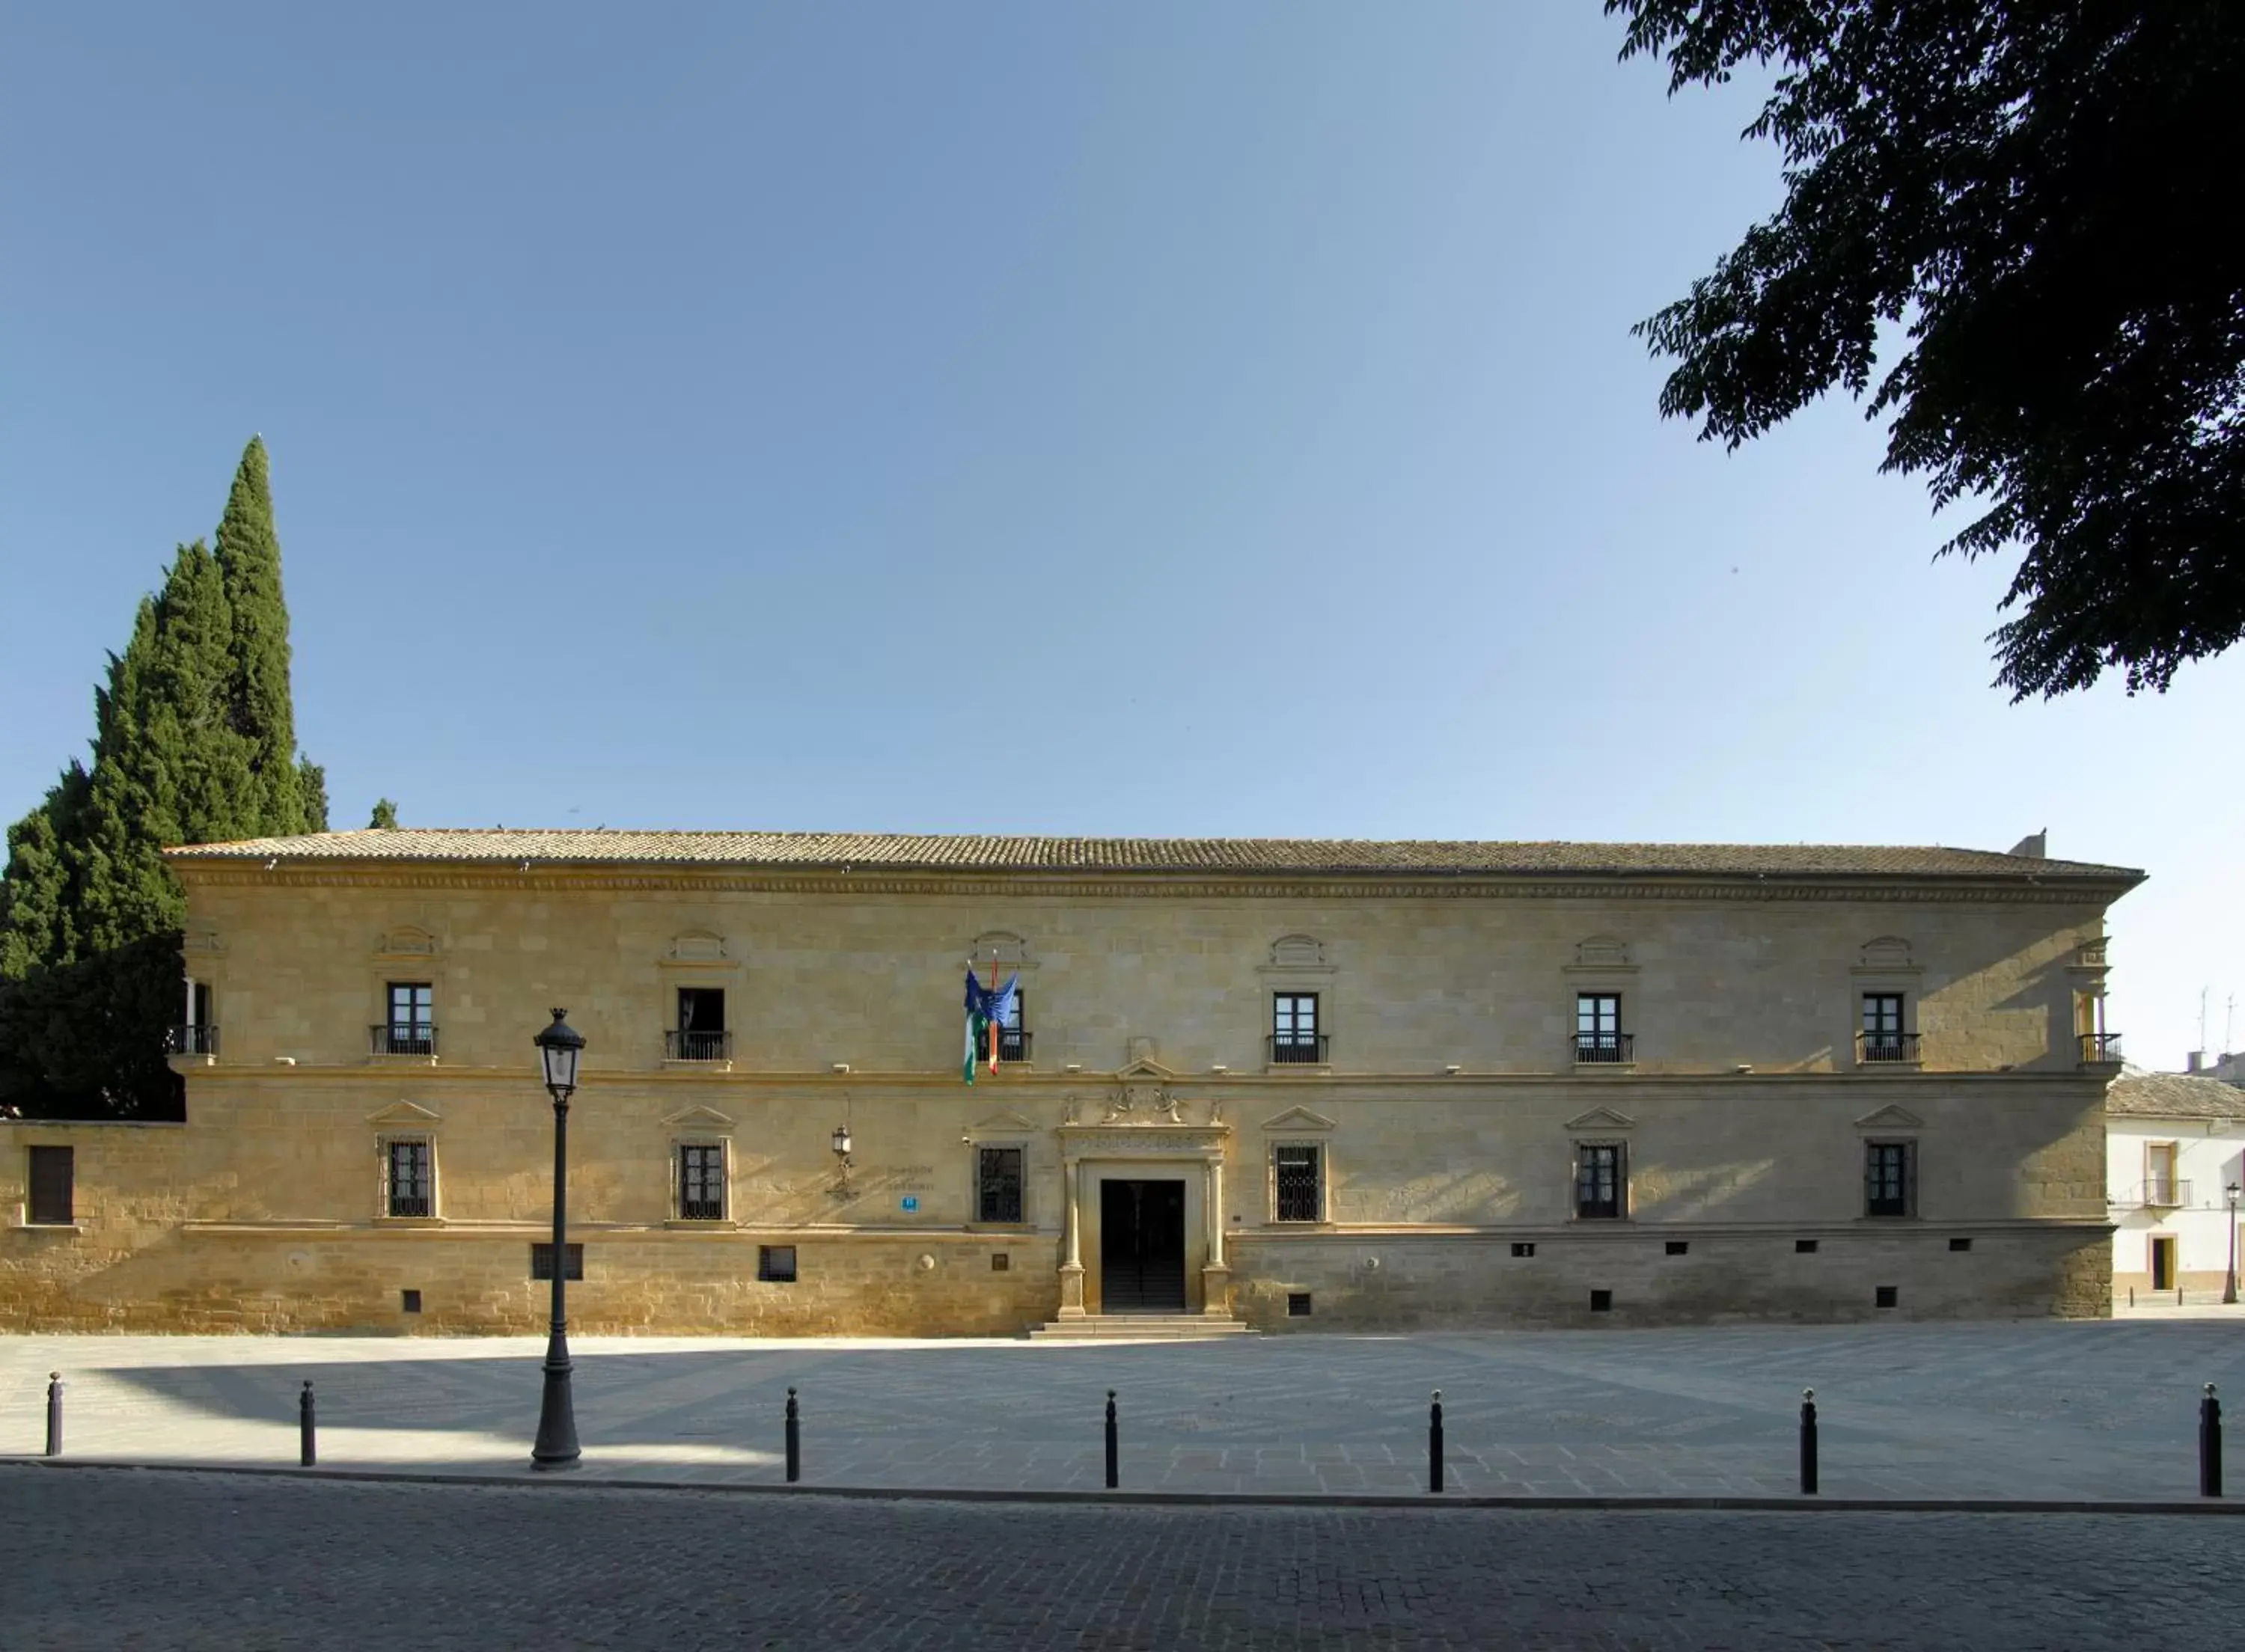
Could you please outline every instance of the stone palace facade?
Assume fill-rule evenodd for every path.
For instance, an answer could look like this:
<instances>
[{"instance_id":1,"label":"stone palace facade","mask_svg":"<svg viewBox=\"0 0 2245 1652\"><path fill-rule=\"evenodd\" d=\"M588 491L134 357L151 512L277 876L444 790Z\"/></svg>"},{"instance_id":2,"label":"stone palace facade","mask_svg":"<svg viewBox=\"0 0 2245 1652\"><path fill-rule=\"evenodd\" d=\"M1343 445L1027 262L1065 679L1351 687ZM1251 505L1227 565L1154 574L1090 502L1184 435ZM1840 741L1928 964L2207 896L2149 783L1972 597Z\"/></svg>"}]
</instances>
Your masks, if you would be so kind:
<instances>
[{"instance_id":1,"label":"stone palace facade","mask_svg":"<svg viewBox=\"0 0 2245 1652\"><path fill-rule=\"evenodd\" d=\"M343 833L173 850L190 904L177 1055L187 1096L184 1125L0 1123L0 1328L528 1331L543 1324L553 1119L530 1041L560 1005L588 1041L571 1120L572 1325L583 1331L994 1334L1141 1311L1280 1330L2106 1314L2112 1288L2102 1102L2119 1052L2103 1021L2106 909L2140 873L2032 856L1941 849L1150 840L413 829ZM967 958L1022 987L997 1071L961 1082Z\"/></svg>"}]
</instances>

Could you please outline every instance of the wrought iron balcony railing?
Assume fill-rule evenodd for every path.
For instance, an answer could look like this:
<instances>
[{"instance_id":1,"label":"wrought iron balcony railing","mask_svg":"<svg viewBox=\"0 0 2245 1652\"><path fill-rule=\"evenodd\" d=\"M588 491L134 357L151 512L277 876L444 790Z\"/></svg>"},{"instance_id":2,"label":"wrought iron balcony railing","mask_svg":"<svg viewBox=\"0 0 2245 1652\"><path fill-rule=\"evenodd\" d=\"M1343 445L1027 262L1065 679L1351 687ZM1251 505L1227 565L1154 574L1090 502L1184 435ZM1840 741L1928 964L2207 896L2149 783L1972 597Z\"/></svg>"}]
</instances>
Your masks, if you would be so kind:
<instances>
[{"instance_id":1,"label":"wrought iron balcony railing","mask_svg":"<svg viewBox=\"0 0 2245 1652\"><path fill-rule=\"evenodd\" d=\"M2140 1203L2147 1207L2170 1209L2187 1209L2191 1204L2191 1181L2171 1177L2149 1178L2141 1184Z\"/></svg>"},{"instance_id":2,"label":"wrought iron balcony railing","mask_svg":"<svg viewBox=\"0 0 2245 1652\"><path fill-rule=\"evenodd\" d=\"M1031 1059L1032 1036L1028 1031L1020 1028L1001 1026L999 1030L999 1055L1001 1062L1026 1062Z\"/></svg>"},{"instance_id":3,"label":"wrought iron balcony railing","mask_svg":"<svg viewBox=\"0 0 2245 1652\"><path fill-rule=\"evenodd\" d=\"M1324 1033L1273 1033L1269 1039L1269 1059L1272 1065L1325 1065L1327 1060L1329 1036Z\"/></svg>"},{"instance_id":4,"label":"wrought iron balcony railing","mask_svg":"<svg viewBox=\"0 0 2245 1652\"><path fill-rule=\"evenodd\" d=\"M373 1024L370 1028L371 1053L376 1055L403 1056L433 1058L437 1055L437 1028L433 1024L421 1023L395 1024Z\"/></svg>"},{"instance_id":5,"label":"wrought iron balcony railing","mask_svg":"<svg viewBox=\"0 0 2245 1652\"><path fill-rule=\"evenodd\" d=\"M166 1031L166 1049L167 1054L213 1058L218 1054L220 1030L216 1024L185 1024L171 1026Z\"/></svg>"},{"instance_id":6,"label":"wrought iron balcony railing","mask_svg":"<svg viewBox=\"0 0 2245 1652\"><path fill-rule=\"evenodd\" d=\"M669 1030L665 1032L665 1059L669 1060L715 1062L731 1060L734 1035L729 1031Z\"/></svg>"},{"instance_id":7,"label":"wrought iron balcony railing","mask_svg":"<svg viewBox=\"0 0 2245 1652\"><path fill-rule=\"evenodd\" d=\"M2085 1063L2119 1063L2122 1059L2120 1042L2121 1035L2116 1032L2091 1032L2079 1035L2079 1060Z\"/></svg>"},{"instance_id":8,"label":"wrought iron balcony railing","mask_svg":"<svg viewBox=\"0 0 2245 1652\"><path fill-rule=\"evenodd\" d=\"M1915 1064L1920 1058L1920 1034L1914 1032L1866 1032L1857 1033L1857 1060L1859 1065L1887 1063Z\"/></svg>"},{"instance_id":9,"label":"wrought iron balcony railing","mask_svg":"<svg viewBox=\"0 0 2245 1652\"><path fill-rule=\"evenodd\" d=\"M1577 1064L1625 1064L1633 1060L1633 1034L1616 1032L1578 1032L1572 1039L1573 1060Z\"/></svg>"}]
</instances>

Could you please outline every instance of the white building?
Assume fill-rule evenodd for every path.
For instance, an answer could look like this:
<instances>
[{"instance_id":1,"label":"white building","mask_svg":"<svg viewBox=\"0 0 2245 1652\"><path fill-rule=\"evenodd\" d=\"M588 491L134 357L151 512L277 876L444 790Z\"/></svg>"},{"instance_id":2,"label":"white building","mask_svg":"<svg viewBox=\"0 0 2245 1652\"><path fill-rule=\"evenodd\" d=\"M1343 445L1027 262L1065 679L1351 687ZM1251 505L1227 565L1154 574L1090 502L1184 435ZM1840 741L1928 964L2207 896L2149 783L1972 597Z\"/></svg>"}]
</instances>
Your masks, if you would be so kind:
<instances>
[{"instance_id":1,"label":"white building","mask_svg":"<svg viewBox=\"0 0 2245 1652\"><path fill-rule=\"evenodd\" d=\"M2181 1290L2187 1298L2206 1299L2223 1288L2235 1246L2245 1242L2235 1230L2237 1204L2229 1190L2245 1179L2245 1090L2203 1075L2132 1073L2111 1082L2106 1099L2108 1198L2114 1228L2113 1275L2116 1297Z\"/></svg>"}]
</instances>

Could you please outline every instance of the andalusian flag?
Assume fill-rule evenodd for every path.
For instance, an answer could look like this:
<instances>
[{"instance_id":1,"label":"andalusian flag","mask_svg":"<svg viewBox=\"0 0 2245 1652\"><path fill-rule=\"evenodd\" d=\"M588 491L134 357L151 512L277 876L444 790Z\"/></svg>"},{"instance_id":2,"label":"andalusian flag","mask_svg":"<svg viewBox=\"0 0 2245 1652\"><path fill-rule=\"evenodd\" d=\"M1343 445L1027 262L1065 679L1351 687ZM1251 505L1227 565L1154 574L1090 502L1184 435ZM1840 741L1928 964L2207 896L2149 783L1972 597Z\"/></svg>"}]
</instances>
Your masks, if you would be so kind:
<instances>
[{"instance_id":1,"label":"andalusian flag","mask_svg":"<svg viewBox=\"0 0 2245 1652\"><path fill-rule=\"evenodd\" d=\"M975 1080L975 1066L986 1046L990 1070L994 1073L1000 1062L1000 1029L1015 1016L1019 988L1018 973L1008 978L1003 988L984 987L978 981L970 959L965 978L965 1039L962 1066L962 1080L971 1086Z\"/></svg>"}]
</instances>

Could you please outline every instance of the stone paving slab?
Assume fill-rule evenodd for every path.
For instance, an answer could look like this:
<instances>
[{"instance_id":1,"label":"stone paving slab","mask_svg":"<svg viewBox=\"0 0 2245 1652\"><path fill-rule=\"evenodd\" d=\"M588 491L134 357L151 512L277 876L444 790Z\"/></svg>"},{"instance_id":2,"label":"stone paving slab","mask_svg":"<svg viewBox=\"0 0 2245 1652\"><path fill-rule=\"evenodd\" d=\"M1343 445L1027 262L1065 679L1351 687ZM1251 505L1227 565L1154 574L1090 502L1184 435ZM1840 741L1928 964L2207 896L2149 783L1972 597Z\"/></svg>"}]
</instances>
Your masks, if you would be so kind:
<instances>
[{"instance_id":1,"label":"stone paving slab","mask_svg":"<svg viewBox=\"0 0 2245 1652\"><path fill-rule=\"evenodd\" d=\"M1438 1647L1496 1652L1836 1649L1862 1652L1970 1646L1977 1652L2112 1652L2235 1646L2245 1572L2233 1521L2071 1515L1793 1514L1068 1506L847 1500L830 1496L722 1499L573 1487L566 1479L492 1488L0 1466L0 1646L17 1652L273 1652L377 1645L432 1652L594 1652L628 1648L769 1651L1265 1652Z\"/></svg>"},{"instance_id":2,"label":"stone paving slab","mask_svg":"<svg viewBox=\"0 0 2245 1652\"><path fill-rule=\"evenodd\" d=\"M1090 1489L1103 1483L1101 1417L1107 1388L1118 1391L1125 1487L1205 1493L1401 1494L1424 1491L1428 1394L1444 1391L1448 1486L1462 1496L1777 1496L1794 1492L1800 1389L1818 1390L1823 1492L1834 1497L2168 1500L2195 1495L2197 1398L2205 1381L2245 1394L2245 1324L2204 1318L2056 1324L1734 1328L1397 1337L1273 1336L1212 1344L587 1339L575 1344L577 1414L588 1474L620 1479L752 1484L779 1482L785 1388L801 1391L806 1483L907 1489ZM0 1337L0 1455L41 1448L45 1371L67 1372L65 1447L71 1458L214 1465L294 1463L298 1386L315 1381L323 1466L427 1474L523 1474L537 1416L543 1345L538 1339Z\"/></svg>"}]
</instances>

